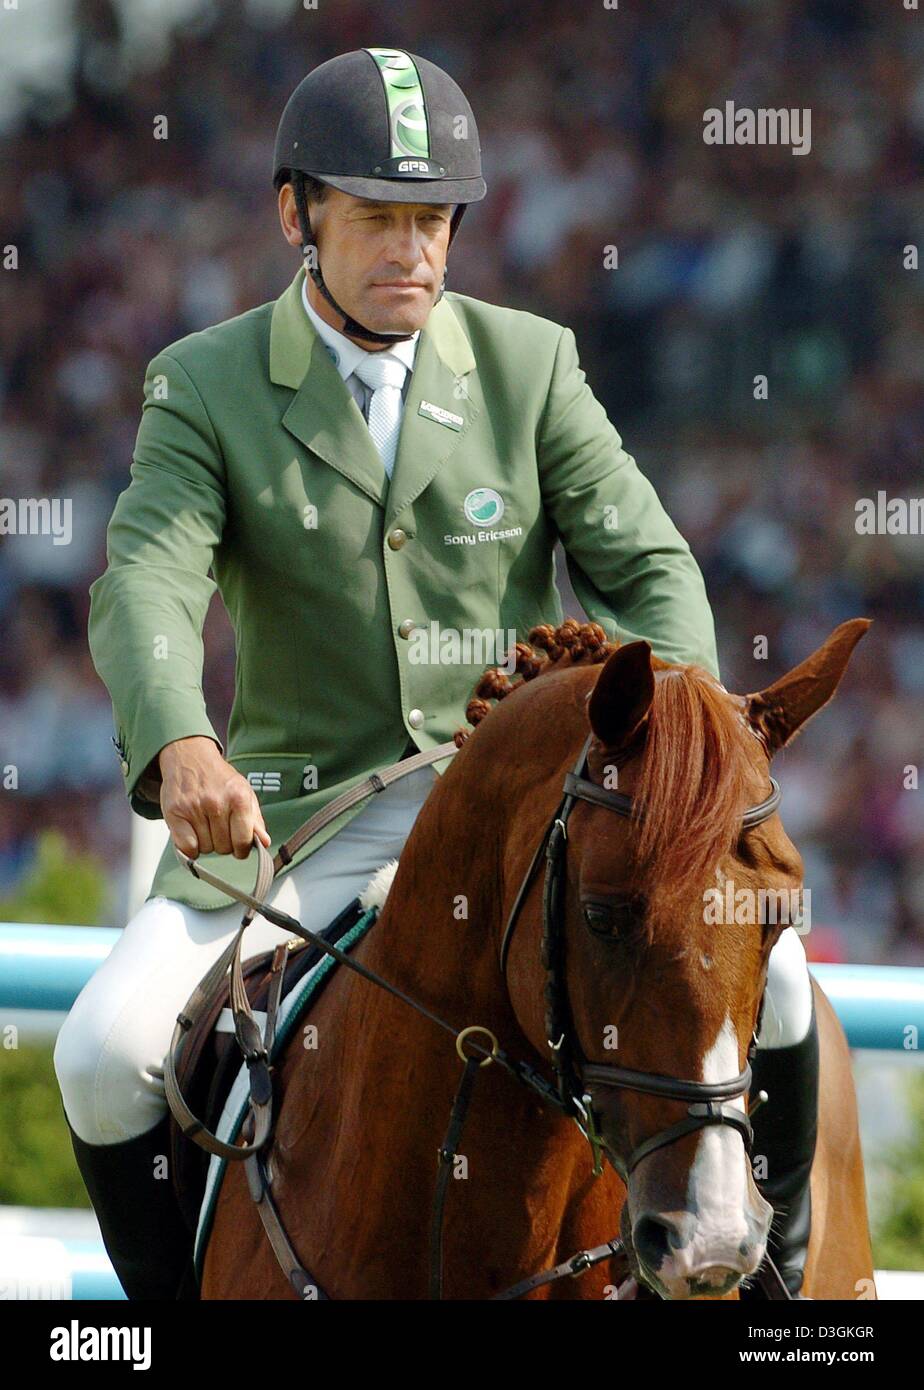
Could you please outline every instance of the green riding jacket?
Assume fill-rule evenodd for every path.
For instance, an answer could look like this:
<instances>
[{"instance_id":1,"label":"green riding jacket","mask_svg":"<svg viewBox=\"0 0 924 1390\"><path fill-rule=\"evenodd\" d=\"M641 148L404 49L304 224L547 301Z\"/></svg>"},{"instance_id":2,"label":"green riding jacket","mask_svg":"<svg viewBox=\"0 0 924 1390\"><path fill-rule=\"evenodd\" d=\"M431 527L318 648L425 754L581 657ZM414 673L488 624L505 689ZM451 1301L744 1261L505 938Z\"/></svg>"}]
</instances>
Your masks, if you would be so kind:
<instances>
[{"instance_id":1,"label":"green riding jacket","mask_svg":"<svg viewBox=\"0 0 924 1390\"><path fill-rule=\"evenodd\" d=\"M552 549L560 537L577 596L591 617L622 642L645 636L665 660L698 663L719 676L713 620L698 564L584 380L572 331L540 317L446 291L420 334L392 478L388 479L364 419L303 308L301 267L282 297L168 346L150 362L129 487L119 497L108 529L106 572L92 585L89 637L95 667L110 691L126 789L136 812L159 819L160 805L141 796L137 783L164 744L188 735L215 736L202 694L202 625L217 586L237 636L236 686L225 757L254 784L275 850L308 816L376 770L400 759L410 739L423 750L451 739L482 669L502 657L475 637L562 620ZM150 891L206 909L227 906L229 898L190 876L168 844ZM252 887L256 862L208 855L203 861L236 885ZM299 863L362 808L356 806L337 819L294 859Z\"/></svg>"}]
</instances>

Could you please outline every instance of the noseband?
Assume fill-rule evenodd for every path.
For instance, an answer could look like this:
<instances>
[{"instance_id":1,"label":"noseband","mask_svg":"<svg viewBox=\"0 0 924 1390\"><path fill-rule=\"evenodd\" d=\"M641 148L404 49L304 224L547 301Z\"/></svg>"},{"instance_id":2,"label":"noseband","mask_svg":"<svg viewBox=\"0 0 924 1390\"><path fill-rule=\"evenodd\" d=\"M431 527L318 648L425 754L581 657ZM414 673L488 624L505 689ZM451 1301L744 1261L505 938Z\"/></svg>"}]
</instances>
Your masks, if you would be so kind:
<instances>
[{"instance_id":1,"label":"noseband","mask_svg":"<svg viewBox=\"0 0 924 1390\"><path fill-rule=\"evenodd\" d=\"M714 1083L693 1081L588 1061L582 1054L571 1015L565 976L564 892L566 881L567 824L575 802L580 800L612 810L623 818L643 818L628 794L609 790L588 779L587 758L594 734L589 734L573 769L564 776L564 795L537 848L516 897L504 931L500 955L501 971L506 974L507 956L517 920L544 851L546 860L542 907L542 960L546 973L546 1031L561 1105L574 1119L592 1147L595 1175L601 1173L604 1142L597 1127L589 1087L595 1085L630 1090L652 1096L688 1102L684 1119L639 1144L626 1160L609 1150L612 1163L625 1180L647 1154L711 1125L727 1125L740 1131L749 1154L754 1135L746 1113L725 1102L746 1094L751 1082L750 1060L757 1038L752 1038L744 1071L732 1079ZM777 812L782 797L779 785L771 775L771 795L746 811L741 819L742 830L758 826Z\"/></svg>"}]
</instances>

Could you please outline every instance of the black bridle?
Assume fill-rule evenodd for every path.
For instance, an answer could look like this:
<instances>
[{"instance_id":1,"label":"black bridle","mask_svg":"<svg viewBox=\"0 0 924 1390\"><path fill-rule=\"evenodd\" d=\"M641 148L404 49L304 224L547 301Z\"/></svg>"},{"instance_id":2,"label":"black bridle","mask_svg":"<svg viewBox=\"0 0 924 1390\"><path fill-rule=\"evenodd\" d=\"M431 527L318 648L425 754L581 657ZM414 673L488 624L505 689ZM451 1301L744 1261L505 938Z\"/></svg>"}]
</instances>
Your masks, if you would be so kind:
<instances>
[{"instance_id":1,"label":"black bridle","mask_svg":"<svg viewBox=\"0 0 924 1390\"><path fill-rule=\"evenodd\" d=\"M595 735L589 734L573 768L564 778L564 795L535 852L516 897L503 934L500 953L500 968L505 977L509 947L522 908L544 851L546 863L542 905L542 958L546 973L546 1034L562 1109L573 1116L592 1148L595 1174L601 1173L604 1147L624 1181L647 1155L709 1125L728 1125L740 1132L749 1154L754 1134L747 1113L725 1102L745 1095L751 1084L750 1060L756 1043L756 1032L749 1047L744 1072L726 1081L712 1083L693 1081L586 1060L578 1042L568 999L565 969L564 893L566 881L567 822L578 799L608 809L625 818L644 818L628 794L604 788L586 777L588 752ZM686 1118L643 1141L624 1159L605 1144L598 1129L589 1088L594 1085L631 1090L652 1096L688 1102ZM771 775L771 795L742 814L742 830L760 825L777 811L782 797L779 785Z\"/></svg>"}]
</instances>

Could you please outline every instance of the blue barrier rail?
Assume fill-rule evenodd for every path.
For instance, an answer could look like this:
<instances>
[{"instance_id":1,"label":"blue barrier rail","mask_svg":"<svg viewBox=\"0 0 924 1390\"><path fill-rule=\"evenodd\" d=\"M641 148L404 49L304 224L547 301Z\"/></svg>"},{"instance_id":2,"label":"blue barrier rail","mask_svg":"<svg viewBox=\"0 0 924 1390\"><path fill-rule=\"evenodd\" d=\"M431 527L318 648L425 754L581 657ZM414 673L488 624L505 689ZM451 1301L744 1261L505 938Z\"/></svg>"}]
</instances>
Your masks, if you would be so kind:
<instances>
[{"instance_id":1,"label":"blue barrier rail","mask_svg":"<svg viewBox=\"0 0 924 1390\"><path fill-rule=\"evenodd\" d=\"M104 959L120 935L117 929L26 924L0 924L0 1009L19 1010L66 1011L93 972ZM852 1048L911 1052L924 1047L924 968L862 965L811 964L811 970L821 984L837 1012Z\"/></svg>"},{"instance_id":2,"label":"blue barrier rail","mask_svg":"<svg viewBox=\"0 0 924 1390\"><path fill-rule=\"evenodd\" d=\"M6 1245L0 1240L0 1298L11 1300L42 1301L124 1301L126 1296L113 1270L101 1241L90 1239L56 1239L43 1236L21 1236ZM924 1300L924 1273L875 1270L875 1280L878 1298L888 1300Z\"/></svg>"},{"instance_id":3,"label":"blue barrier rail","mask_svg":"<svg viewBox=\"0 0 924 1390\"><path fill-rule=\"evenodd\" d=\"M50 1300L124 1300L126 1296L113 1269L101 1240L97 1238L57 1238L45 1235L15 1235L0 1239L0 1296L5 1300L45 1301Z\"/></svg>"},{"instance_id":4,"label":"blue barrier rail","mask_svg":"<svg viewBox=\"0 0 924 1390\"><path fill-rule=\"evenodd\" d=\"M851 1048L924 1054L924 968L913 967L812 963L809 968L821 985L839 1017Z\"/></svg>"},{"instance_id":5,"label":"blue barrier rail","mask_svg":"<svg viewBox=\"0 0 924 1390\"><path fill-rule=\"evenodd\" d=\"M69 1240L51 1242L46 1238L24 1238L23 1247L31 1244L32 1248L26 1260L20 1258L14 1278L5 1277L4 1261L0 1260L0 1291L5 1297L32 1300L125 1300L126 1296L113 1270L101 1242ZM890 1301L924 1300L924 1273L875 1270L877 1298ZM51 1244L59 1246L60 1250L48 1251Z\"/></svg>"},{"instance_id":6,"label":"blue barrier rail","mask_svg":"<svg viewBox=\"0 0 924 1390\"><path fill-rule=\"evenodd\" d=\"M0 1008L51 1011L68 1011L83 986L109 953L121 933L117 929L87 927L26 924L0 924Z\"/></svg>"}]
</instances>

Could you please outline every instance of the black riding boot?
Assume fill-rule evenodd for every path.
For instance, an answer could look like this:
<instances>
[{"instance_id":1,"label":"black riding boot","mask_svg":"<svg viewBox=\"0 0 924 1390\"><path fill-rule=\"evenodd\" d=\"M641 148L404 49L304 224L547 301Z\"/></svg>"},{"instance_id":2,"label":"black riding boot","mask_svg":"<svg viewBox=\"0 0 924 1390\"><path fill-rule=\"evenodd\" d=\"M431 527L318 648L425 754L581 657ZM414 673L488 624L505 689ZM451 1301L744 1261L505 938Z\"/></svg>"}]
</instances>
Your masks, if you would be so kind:
<instances>
[{"instance_id":1,"label":"black riding boot","mask_svg":"<svg viewBox=\"0 0 924 1390\"><path fill-rule=\"evenodd\" d=\"M97 1216L106 1250L129 1300L175 1300L183 1285L183 1297L191 1297L190 1277L193 1237L182 1217L169 1177L155 1177L155 1164L158 1159L170 1160L169 1115L151 1130L129 1141L95 1146L82 1141L67 1122L75 1157Z\"/></svg>"},{"instance_id":2,"label":"black riding boot","mask_svg":"<svg viewBox=\"0 0 924 1390\"><path fill-rule=\"evenodd\" d=\"M767 1250L791 1294L798 1295L802 1285L811 1225L810 1173L816 1145L819 1079L819 1053L817 1023L813 998L811 1024L805 1039L795 1045L774 1049L757 1049L752 1059L751 1098L764 1089L769 1098L753 1115L754 1143L752 1153L756 1165L763 1156L766 1178L756 1181L759 1192L775 1209ZM741 1293L743 1298L762 1297L752 1285Z\"/></svg>"}]
</instances>

